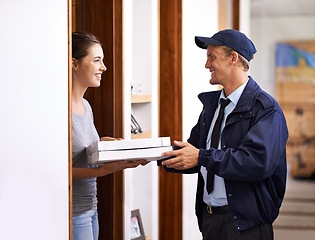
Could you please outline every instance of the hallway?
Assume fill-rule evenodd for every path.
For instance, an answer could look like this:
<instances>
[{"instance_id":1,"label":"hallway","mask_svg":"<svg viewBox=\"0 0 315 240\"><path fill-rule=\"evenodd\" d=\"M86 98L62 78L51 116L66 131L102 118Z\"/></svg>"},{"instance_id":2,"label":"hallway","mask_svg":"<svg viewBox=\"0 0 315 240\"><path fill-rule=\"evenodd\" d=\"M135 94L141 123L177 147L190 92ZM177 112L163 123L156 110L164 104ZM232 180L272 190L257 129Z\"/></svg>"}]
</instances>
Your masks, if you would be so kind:
<instances>
[{"instance_id":1,"label":"hallway","mask_svg":"<svg viewBox=\"0 0 315 240\"><path fill-rule=\"evenodd\" d=\"M292 179L292 178L288 176L287 189L283 204L280 210L280 214L278 218L274 224L275 240L294 240L298 239L303 240L313 240L315 235L315 181L301 180Z\"/></svg>"}]
</instances>

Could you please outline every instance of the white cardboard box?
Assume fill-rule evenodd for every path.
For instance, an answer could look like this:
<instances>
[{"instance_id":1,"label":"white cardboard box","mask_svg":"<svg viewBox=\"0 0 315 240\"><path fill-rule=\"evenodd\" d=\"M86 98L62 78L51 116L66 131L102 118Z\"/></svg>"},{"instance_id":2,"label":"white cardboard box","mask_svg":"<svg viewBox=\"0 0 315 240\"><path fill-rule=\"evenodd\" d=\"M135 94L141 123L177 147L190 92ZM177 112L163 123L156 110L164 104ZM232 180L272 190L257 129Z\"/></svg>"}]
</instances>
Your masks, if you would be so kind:
<instances>
[{"instance_id":1,"label":"white cardboard box","mask_svg":"<svg viewBox=\"0 0 315 240\"><path fill-rule=\"evenodd\" d=\"M124 150L102 151L96 152L91 155L88 156L88 162L90 165L101 164L107 162L122 160L134 161L137 160L144 159L148 161L153 161L160 160L167 157L162 157L161 154L168 151L173 151L172 146L164 146L162 147L145 148L141 149Z\"/></svg>"},{"instance_id":2,"label":"white cardboard box","mask_svg":"<svg viewBox=\"0 0 315 240\"><path fill-rule=\"evenodd\" d=\"M169 146L171 145L170 138L171 137L158 137L160 138L156 138L134 139L129 140L107 141L100 141L93 144L86 148L86 155L88 156L96 152L104 151L121 150L135 149L142 148L140 149L147 148Z\"/></svg>"},{"instance_id":3,"label":"white cardboard box","mask_svg":"<svg viewBox=\"0 0 315 240\"><path fill-rule=\"evenodd\" d=\"M90 165L101 164L106 162L122 160L135 161L135 160L144 159L151 161L160 160L164 158L160 155L164 152L173 150L170 141L170 137L161 137L159 138L133 139L129 140L107 141L101 141L93 144L86 149L87 158Z\"/></svg>"}]
</instances>

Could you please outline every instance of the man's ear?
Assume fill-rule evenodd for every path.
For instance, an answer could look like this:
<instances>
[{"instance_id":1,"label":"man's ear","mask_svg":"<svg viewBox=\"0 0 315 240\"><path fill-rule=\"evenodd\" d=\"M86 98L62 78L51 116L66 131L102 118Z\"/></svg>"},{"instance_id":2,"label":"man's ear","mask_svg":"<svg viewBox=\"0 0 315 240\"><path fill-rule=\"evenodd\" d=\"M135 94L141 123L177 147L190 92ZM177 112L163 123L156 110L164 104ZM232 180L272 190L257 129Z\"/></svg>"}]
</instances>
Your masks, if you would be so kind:
<instances>
[{"instance_id":1,"label":"man's ear","mask_svg":"<svg viewBox=\"0 0 315 240\"><path fill-rule=\"evenodd\" d=\"M235 64L237 62L238 58L238 53L234 51L235 52L232 52L231 56L232 58L231 57L232 64Z\"/></svg>"},{"instance_id":2,"label":"man's ear","mask_svg":"<svg viewBox=\"0 0 315 240\"><path fill-rule=\"evenodd\" d=\"M73 70L77 70L78 68L78 64L79 66L78 61L78 60L74 58L72 58L72 68Z\"/></svg>"}]
</instances>

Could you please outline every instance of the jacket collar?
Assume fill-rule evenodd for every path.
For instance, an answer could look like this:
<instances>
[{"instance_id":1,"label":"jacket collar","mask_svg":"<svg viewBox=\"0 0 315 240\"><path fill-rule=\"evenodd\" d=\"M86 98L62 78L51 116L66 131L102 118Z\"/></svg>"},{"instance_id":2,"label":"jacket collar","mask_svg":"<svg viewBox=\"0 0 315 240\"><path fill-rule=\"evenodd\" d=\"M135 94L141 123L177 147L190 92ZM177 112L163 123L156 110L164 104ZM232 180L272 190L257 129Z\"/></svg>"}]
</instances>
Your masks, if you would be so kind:
<instances>
[{"instance_id":1,"label":"jacket collar","mask_svg":"<svg viewBox=\"0 0 315 240\"><path fill-rule=\"evenodd\" d=\"M262 91L258 84L250 77L249 76L249 80L239 100L237 105L234 110L234 112L239 112L246 111L250 109L252 105L252 100L256 98L258 94ZM218 103L218 100L220 96L221 90L217 91L205 92L199 94L198 97L206 109L209 108L216 108Z\"/></svg>"}]
</instances>

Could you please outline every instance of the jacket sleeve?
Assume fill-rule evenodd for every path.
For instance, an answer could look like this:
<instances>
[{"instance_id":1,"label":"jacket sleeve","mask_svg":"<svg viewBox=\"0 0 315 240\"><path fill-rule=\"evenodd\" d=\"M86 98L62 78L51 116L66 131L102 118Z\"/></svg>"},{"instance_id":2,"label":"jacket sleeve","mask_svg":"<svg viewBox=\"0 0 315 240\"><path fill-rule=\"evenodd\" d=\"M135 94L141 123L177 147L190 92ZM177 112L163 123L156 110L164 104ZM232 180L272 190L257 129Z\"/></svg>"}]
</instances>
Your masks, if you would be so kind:
<instances>
[{"instance_id":1,"label":"jacket sleeve","mask_svg":"<svg viewBox=\"0 0 315 240\"><path fill-rule=\"evenodd\" d=\"M173 168L168 168L165 166L163 166L165 171L167 172L178 173L186 174L197 173L198 171L198 166L196 167L184 170L177 170ZM172 156L170 157L168 157L162 160L158 160L157 163L158 166L161 166L163 161L173 158L175 157ZM174 150L179 149L181 148L177 146L173 146Z\"/></svg>"},{"instance_id":2,"label":"jacket sleeve","mask_svg":"<svg viewBox=\"0 0 315 240\"><path fill-rule=\"evenodd\" d=\"M191 131L191 134L188 140L188 142L197 148L200 148L199 139L200 141L200 124L204 115L204 110L203 110L200 115L197 123L193 128ZM164 165L164 170L167 172L177 173L188 174L197 173L199 170L199 166L196 166L196 167L184 170L177 170L172 168L168 168L165 166ZM158 166L161 166L162 162L173 157L169 157L169 158L162 160L161 160L157 162ZM174 150L176 147L177 146L173 146Z\"/></svg>"},{"instance_id":3,"label":"jacket sleeve","mask_svg":"<svg viewBox=\"0 0 315 240\"><path fill-rule=\"evenodd\" d=\"M285 119L279 106L277 105L272 108L259 110L253 124L236 145L234 140L237 131L241 131L240 122L225 127L228 128L223 130L221 144L222 150L211 148L208 150L201 149L199 154L198 165L205 166L208 171L212 171L217 175L225 179L237 181L244 181L251 182L260 181L272 175L281 159L285 161L285 148L288 136L288 132Z\"/></svg>"}]
</instances>

